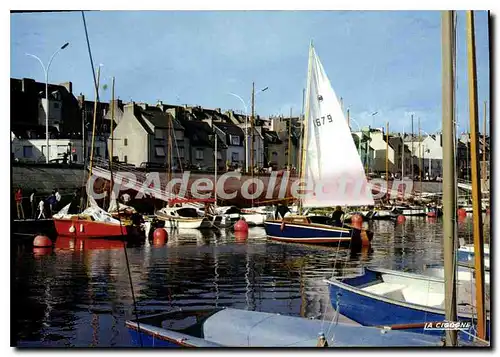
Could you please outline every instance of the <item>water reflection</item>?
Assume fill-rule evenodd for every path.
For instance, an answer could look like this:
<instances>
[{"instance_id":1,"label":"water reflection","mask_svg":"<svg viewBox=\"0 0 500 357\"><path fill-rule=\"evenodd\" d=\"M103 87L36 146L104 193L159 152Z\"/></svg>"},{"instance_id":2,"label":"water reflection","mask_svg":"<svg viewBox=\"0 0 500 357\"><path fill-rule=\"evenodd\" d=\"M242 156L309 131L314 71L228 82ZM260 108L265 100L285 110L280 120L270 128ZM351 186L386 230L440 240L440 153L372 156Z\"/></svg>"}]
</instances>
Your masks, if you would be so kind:
<instances>
[{"instance_id":1,"label":"water reflection","mask_svg":"<svg viewBox=\"0 0 500 357\"><path fill-rule=\"evenodd\" d=\"M270 242L265 237L263 228L251 228L247 235L235 235L227 230L169 232L168 241L161 246L147 240L141 245L127 248L134 292L140 313L150 314L178 307L232 306L236 308L273 312L289 315L324 318L328 322L333 312L327 287L323 280L334 275L345 275L358 272L362 266L371 265L387 268L421 271L425 264L442 263L442 220L408 219L402 224L382 221L370 223L370 228L376 232L372 248L353 255L347 249L327 248ZM14 340L23 346L130 346L131 342L124 326L125 320L133 317L133 302L122 241L57 238L55 248L43 253L20 247L14 249L14 295L17 303L11 307L14 321ZM469 216L459 226L459 235L467 241L471 236L471 221ZM488 220L485 229L490 229Z\"/></svg>"}]
</instances>

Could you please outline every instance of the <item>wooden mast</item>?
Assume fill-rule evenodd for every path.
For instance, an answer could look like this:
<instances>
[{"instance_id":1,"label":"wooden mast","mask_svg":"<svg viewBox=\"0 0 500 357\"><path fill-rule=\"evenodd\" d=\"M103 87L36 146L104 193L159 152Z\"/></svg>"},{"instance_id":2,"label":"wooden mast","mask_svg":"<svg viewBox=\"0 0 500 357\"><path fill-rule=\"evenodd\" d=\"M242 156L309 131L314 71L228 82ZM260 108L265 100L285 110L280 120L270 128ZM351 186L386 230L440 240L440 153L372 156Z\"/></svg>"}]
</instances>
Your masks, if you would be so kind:
<instances>
[{"instance_id":1,"label":"wooden mast","mask_svg":"<svg viewBox=\"0 0 500 357\"><path fill-rule=\"evenodd\" d=\"M442 11L442 66L443 70L442 75L442 96L443 160L443 214L445 218L443 222L444 260L445 290L445 320L453 322L457 321L456 298L455 244L457 211L456 210L456 199L455 184L456 186L454 151L454 74L454 41L455 37L454 20L454 11ZM446 330L446 346L457 346L457 330Z\"/></svg>"},{"instance_id":2,"label":"wooden mast","mask_svg":"<svg viewBox=\"0 0 500 357\"><path fill-rule=\"evenodd\" d=\"M477 327L478 337L484 340L486 335L485 320L486 322L484 303L484 249L482 217L481 196L479 160L479 128L478 117L477 94L476 61L475 52L474 15L472 10L466 11L467 37L467 46L469 98L471 140L471 152L473 219L475 274L476 297L477 313Z\"/></svg>"},{"instance_id":3,"label":"wooden mast","mask_svg":"<svg viewBox=\"0 0 500 357\"><path fill-rule=\"evenodd\" d=\"M422 186L423 166L423 160L422 145L421 131L420 120L420 116L418 119L418 131L419 151L419 164L420 162L419 168L420 188L420 201L422 198L422 193L423 191Z\"/></svg>"},{"instance_id":4,"label":"wooden mast","mask_svg":"<svg viewBox=\"0 0 500 357\"><path fill-rule=\"evenodd\" d=\"M291 169L291 135L292 117L292 108L290 108L290 113L288 129L288 153L287 164L287 168L290 173Z\"/></svg>"},{"instance_id":5,"label":"wooden mast","mask_svg":"<svg viewBox=\"0 0 500 357\"><path fill-rule=\"evenodd\" d=\"M483 182L482 186L484 189L485 192L486 190L487 175L486 154L486 134L487 128L486 130L487 115L486 117L487 109L487 101L484 101L484 109L483 130L483 170L482 168L483 172L482 178Z\"/></svg>"},{"instance_id":6,"label":"wooden mast","mask_svg":"<svg viewBox=\"0 0 500 357\"><path fill-rule=\"evenodd\" d=\"M310 43L308 66L307 87L306 93L305 110L303 124L303 131L304 129L303 138L301 166L301 171L300 178L301 182L305 182L306 160L306 150L308 143L308 126L310 105L311 79L313 53L314 49L312 39ZM298 213L302 215L302 202L303 201L299 200Z\"/></svg>"},{"instance_id":7,"label":"wooden mast","mask_svg":"<svg viewBox=\"0 0 500 357\"><path fill-rule=\"evenodd\" d=\"M95 90L95 100L94 105L93 122L92 137L90 153L89 178L89 183L92 176L93 159L95 142L96 119L97 112L98 96L98 92L100 77L100 70L101 66L99 66L97 70L97 82ZM90 202L90 193L92 192L88 192L87 195L87 206L89 206ZM88 189L93 191L93 187L89 187Z\"/></svg>"},{"instance_id":8,"label":"wooden mast","mask_svg":"<svg viewBox=\"0 0 500 357\"><path fill-rule=\"evenodd\" d=\"M113 170L113 156L114 138L113 129L115 114L115 77L112 77L112 90L111 113L110 136L111 140L110 147L110 159L109 163L110 169L110 206L111 204L114 184L113 173L112 168ZM118 213L119 212L119 208L118 203L116 201Z\"/></svg>"},{"instance_id":9,"label":"wooden mast","mask_svg":"<svg viewBox=\"0 0 500 357\"><path fill-rule=\"evenodd\" d=\"M388 159L389 141L389 122L387 122L386 125L386 160L385 164L386 172L386 189L387 199L391 198L390 197L389 190L389 184L388 167L389 167L388 163Z\"/></svg>"}]
</instances>

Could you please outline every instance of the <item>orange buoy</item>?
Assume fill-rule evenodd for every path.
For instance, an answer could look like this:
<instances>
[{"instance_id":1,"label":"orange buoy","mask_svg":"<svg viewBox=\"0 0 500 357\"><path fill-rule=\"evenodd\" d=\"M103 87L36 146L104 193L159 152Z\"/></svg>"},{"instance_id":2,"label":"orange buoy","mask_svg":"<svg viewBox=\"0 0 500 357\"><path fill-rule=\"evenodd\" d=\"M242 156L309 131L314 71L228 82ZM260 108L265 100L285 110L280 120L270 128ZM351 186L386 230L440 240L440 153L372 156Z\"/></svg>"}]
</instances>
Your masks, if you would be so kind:
<instances>
[{"instance_id":1,"label":"orange buoy","mask_svg":"<svg viewBox=\"0 0 500 357\"><path fill-rule=\"evenodd\" d=\"M406 219L407 218L403 215L398 215L397 218L397 223L404 223Z\"/></svg>"},{"instance_id":2,"label":"orange buoy","mask_svg":"<svg viewBox=\"0 0 500 357\"><path fill-rule=\"evenodd\" d=\"M47 236L43 235L38 235L34 238L33 245L33 246L37 248L41 248L52 247L52 242Z\"/></svg>"},{"instance_id":3,"label":"orange buoy","mask_svg":"<svg viewBox=\"0 0 500 357\"><path fill-rule=\"evenodd\" d=\"M246 241L248 237L248 231L235 231L234 233L235 239L236 241L241 243Z\"/></svg>"},{"instance_id":4,"label":"orange buoy","mask_svg":"<svg viewBox=\"0 0 500 357\"><path fill-rule=\"evenodd\" d=\"M459 208L457 212L458 216L461 217L466 217L467 213L465 209L463 208Z\"/></svg>"},{"instance_id":5,"label":"orange buoy","mask_svg":"<svg viewBox=\"0 0 500 357\"><path fill-rule=\"evenodd\" d=\"M248 226L247 222L243 219L241 219L237 221L234 226L234 231L237 232L248 232Z\"/></svg>"},{"instance_id":6,"label":"orange buoy","mask_svg":"<svg viewBox=\"0 0 500 357\"><path fill-rule=\"evenodd\" d=\"M165 244L168 240L168 235L167 231L163 228L156 228L153 234L153 244L156 246L160 246Z\"/></svg>"}]
</instances>

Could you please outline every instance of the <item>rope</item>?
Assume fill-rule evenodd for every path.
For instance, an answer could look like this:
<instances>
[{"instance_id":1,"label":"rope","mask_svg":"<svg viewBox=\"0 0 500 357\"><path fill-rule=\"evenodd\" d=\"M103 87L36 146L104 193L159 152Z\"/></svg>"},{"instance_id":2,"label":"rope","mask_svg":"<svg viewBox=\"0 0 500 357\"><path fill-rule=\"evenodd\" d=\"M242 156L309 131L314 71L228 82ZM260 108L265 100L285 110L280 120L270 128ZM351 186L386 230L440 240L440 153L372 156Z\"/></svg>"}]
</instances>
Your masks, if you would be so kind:
<instances>
[{"instance_id":1,"label":"rope","mask_svg":"<svg viewBox=\"0 0 500 357\"><path fill-rule=\"evenodd\" d=\"M141 347L143 347L142 336L140 332L139 319L137 309L137 305L134 292L132 279L130 269L128 255L126 248L126 243L124 240L124 253L125 255L128 274L131 290L132 297L133 301L135 314L137 322L138 333ZM99 102L99 90L94 69L93 59L91 51L86 22L85 19L84 11L81 11L82 15L85 32L89 56L90 59L96 92L97 93L96 98L97 102ZM122 222L119 215L118 219L120 223L120 230L123 238L124 237L123 233L123 229ZM110 170L111 176L112 181L112 173ZM83 201L83 194L82 199ZM90 149L93 150L93 148Z\"/></svg>"}]
</instances>

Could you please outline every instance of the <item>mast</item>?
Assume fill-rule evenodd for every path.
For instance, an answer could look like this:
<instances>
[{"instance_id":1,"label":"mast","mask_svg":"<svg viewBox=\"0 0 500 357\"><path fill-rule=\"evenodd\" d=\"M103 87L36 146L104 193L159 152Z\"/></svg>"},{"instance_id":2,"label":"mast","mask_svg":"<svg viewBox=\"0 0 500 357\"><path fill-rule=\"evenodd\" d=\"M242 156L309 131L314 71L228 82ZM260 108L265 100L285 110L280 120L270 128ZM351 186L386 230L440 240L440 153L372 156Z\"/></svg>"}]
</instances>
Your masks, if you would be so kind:
<instances>
[{"instance_id":1,"label":"mast","mask_svg":"<svg viewBox=\"0 0 500 357\"><path fill-rule=\"evenodd\" d=\"M421 141L422 141L421 135L420 116L418 119L418 131L419 151L419 163L420 163L419 167L420 187L420 201L422 198L422 190L423 192L422 186L423 166L423 157Z\"/></svg>"},{"instance_id":2,"label":"mast","mask_svg":"<svg viewBox=\"0 0 500 357\"><path fill-rule=\"evenodd\" d=\"M302 93L302 97L301 120L300 126L299 145L299 149L298 153L302 154L303 145L304 125L304 109L305 93L306 89L303 89ZM302 158L299 159L298 155L297 155L298 173L299 177L301 177L302 165Z\"/></svg>"},{"instance_id":3,"label":"mast","mask_svg":"<svg viewBox=\"0 0 500 357\"><path fill-rule=\"evenodd\" d=\"M404 178L404 151L405 147L404 142L404 135L405 135L404 131L404 127L403 125L402 142L402 151L401 162L402 160L401 167L402 171L401 180L405 179Z\"/></svg>"},{"instance_id":4,"label":"mast","mask_svg":"<svg viewBox=\"0 0 500 357\"><path fill-rule=\"evenodd\" d=\"M482 187L484 187L485 192L486 190L487 167L486 164L486 126L487 116L486 118L487 106L487 101L484 101L484 109L483 130L483 166L483 173L482 178L483 182Z\"/></svg>"},{"instance_id":5,"label":"mast","mask_svg":"<svg viewBox=\"0 0 500 357\"><path fill-rule=\"evenodd\" d=\"M292 116L292 108L290 108L290 113L288 129L288 156L287 165L288 171L291 171L291 134Z\"/></svg>"},{"instance_id":6,"label":"mast","mask_svg":"<svg viewBox=\"0 0 500 357\"><path fill-rule=\"evenodd\" d=\"M386 137L386 160L385 164L386 172L386 188L387 198L388 200L390 196L389 189L389 180L388 171L389 163L388 159L389 141L389 122L387 122L386 125L386 132L387 130Z\"/></svg>"},{"instance_id":7,"label":"mast","mask_svg":"<svg viewBox=\"0 0 500 357\"><path fill-rule=\"evenodd\" d=\"M479 159L479 128L478 117L477 94L476 62L475 51L474 16L473 11L469 10L466 13L467 35L467 48L468 68L469 100L471 140L471 159L473 218L475 274L476 297L477 313L477 327L478 337L484 340L486 335L485 323L486 319L485 315L484 298L484 250L482 216Z\"/></svg>"},{"instance_id":8,"label":"mast","mask_svg":"<svg viewBox=\"0 0 500 357\"><path fill-rule=\"evenodd\" d=\"M411 172L412 176L411 178L413 183L414 177L414 160L413 156L414 152L414 126L413 113L411 116L411 128L412 132L411 137L411 144L412 142L411 149Z\"/></svg>"},{"instance_id":9,"label":"mast","mask_svg":"<svg viewBox=\"0 0 500 357\"><path fill-rule=\"evenodd\" d=\"M110 150L110 159L109 163L110 169L110 206L111 204L111 199L112 199L111 195L113 191L114 183L112 167L113 169L113 158L114 136L113 129L115 114L115 107L114 109L115 101L115 77L112 77L112 91L111 112L111 116L110 135L111 139ZM117 203L117 209L119 213L119 208Z\"/></svg>"},{"instance_id":10,"label":"mast","mask_svg":"<svg viewBox=\"0 0 500 357\"><path fill-rule=\"evenodd\" d=\"M306 161L306 150L308 143L308 127L309 115L310 101L311 83L311 79L312 65L314 49L312 39L310 43L308 66L307 87L306 93L305 110L303 125L304 130L303 135L303 140L301 166L301 172L300 179L303 183L305 179ZM302 214L302 203L300 199L298 208L299 210L298 214Z\"/></svg>"},{"instance_id":11,"label":"mast","mask_svg":"<svg viewBox=\"0 0 500 357\"><path fill-rule=\"evenodd\" d=\"M250 169L253 180L254 166L254 109L255 89L255 84L253 81L252 86L251 107L251 117L250 121L251 133L251 142L250 161Z\"/></svg>"},{"instance_id":12,"label":"mast","mask_svg":"<svg viewBox=\"0 0 500 357\"><path fill-rule=\"evenodd\" d=\"M95 140L96 120L97 110L98 92L100 77L100 70L101 66L99 66L97 70L97 82L95 90L95 100L94 105L93 122L92 137L90 153L89 174L89 181L92 176L93 159ZM90 191L87 195L88 197L87 202L87 206L89 206L90 202Z\"/></svg>"},{"instance_id":13,"label":"mast","mask_svg":"<svg viewBox=\"0 0 500 357\"><path fill-rule=\"evenodd\" d=\"M442 83L443 87L442 92L443 150L443 213L446 218L443 222L444 260L445 290L445 320L453 322L457 321L456 300L455 244L456 226L456 201L455 188L456 180L454 168L454 139L453 135L454 119L454 76L453 63L455 30L453 21L454 11L442 11L442 66L443 70L442 77ZM457 330L446 330L446 346L457 346Z\"/></svg>"}]
</instances>

